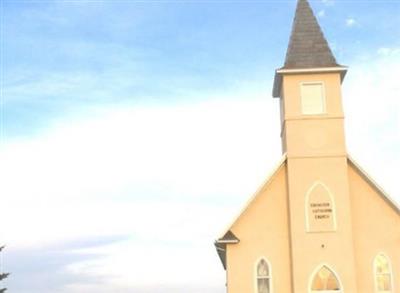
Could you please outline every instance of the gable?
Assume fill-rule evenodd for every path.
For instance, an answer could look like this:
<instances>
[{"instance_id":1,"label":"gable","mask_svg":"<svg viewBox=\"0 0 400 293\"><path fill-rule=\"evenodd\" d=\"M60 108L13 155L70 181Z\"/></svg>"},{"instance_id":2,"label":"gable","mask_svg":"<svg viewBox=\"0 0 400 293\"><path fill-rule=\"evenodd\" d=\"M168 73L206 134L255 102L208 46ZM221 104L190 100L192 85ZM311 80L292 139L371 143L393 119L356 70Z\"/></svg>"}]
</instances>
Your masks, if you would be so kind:
<instances>
[{"instance_id":1,"label":"gable","mask_svg":"<svg viewBox=\"0 0 400 293\"><path fill-rule=\"evenodd\" d=\"M286 204L287 197L286 188L286 156L284 156L272 173L253 196L234 220L216 241L215 244L218 254L225 269L226 267L226 251L227 245L234 245L242 241L241 237L244 237L248 242L250 238L257 237L255 231L260 229L270 231L278 228L268 227L268 225L276 226L276 222L272 221L267 221L263 218L276 218L276 216L287 218L283 216L282 207L276 208L276 203L277 199L281 198L281 204L285 210L287 209ZM259 227L261 224L262 228Z\"/></svg>"},{"instance_id":2,"label":"gable","mask_svg":"<svg viewBox=\"0 0 400 293\"><path fill-rule=\"evenodd\" d=\"M282 232L285 231L288 226L288 199L286 173L286 164L283 164L269 181L259 191L240 216L234 223L231 228L231 230L241 242L262 242L263 238L267 242L275 241L274 240L275 235L285 234Z\"/></svg>"},{"instance_id":3,"label":"gable","mask_svg":"<svg viewBox=\"0 0 400 293\"><path fill-rule=\"evenodd\" d=\"M232 223L228 226L228 228L224 230L220 237L218 238L217 243L219 240L223 241L226 237L226 235L232 233L232 227L233 227L239 222L243 215L247 213L250 208L257 200L266 188L267 190L268 186L270 186L278 174L283 168L286 164L286 155L284 155L280 161L277 166L273 171L270 176L267 177L267 178L260 187L247 202L244 207L234 219ZM239 239L240 241L240 236Z\"/></svg>"}]
</instances>

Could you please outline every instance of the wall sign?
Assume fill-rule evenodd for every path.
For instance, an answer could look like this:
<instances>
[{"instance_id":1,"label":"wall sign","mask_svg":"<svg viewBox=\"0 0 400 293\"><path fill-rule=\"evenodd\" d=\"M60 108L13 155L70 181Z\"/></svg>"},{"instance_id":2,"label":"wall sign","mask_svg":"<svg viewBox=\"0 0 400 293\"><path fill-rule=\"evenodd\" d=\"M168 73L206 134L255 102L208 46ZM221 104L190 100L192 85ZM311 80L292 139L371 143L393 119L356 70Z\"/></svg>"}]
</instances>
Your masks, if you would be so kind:
<instances>
[{"instance_id":1,"label":"wall sign","mask_svg":"<svg viewBox=\"0 0 400 293\"><path fill-rule=\"evenodd\" d=\"M306 230L309 232L327 232L336 230L336 219L334 199L333 196L327 187L323 183L319 182L313 185L309 190L306 196Z\"/></svg>"}]
</instances>

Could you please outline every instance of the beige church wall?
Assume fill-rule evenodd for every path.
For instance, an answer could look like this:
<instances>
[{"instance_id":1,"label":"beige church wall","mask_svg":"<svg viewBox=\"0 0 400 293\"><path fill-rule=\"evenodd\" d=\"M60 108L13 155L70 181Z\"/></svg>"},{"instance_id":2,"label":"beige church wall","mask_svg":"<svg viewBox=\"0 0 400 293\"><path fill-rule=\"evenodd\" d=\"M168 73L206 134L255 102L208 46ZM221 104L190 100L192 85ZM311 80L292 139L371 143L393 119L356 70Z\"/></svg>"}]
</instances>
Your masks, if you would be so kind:
<instances>
[{"instance_id":1,"label":"beige church wall","mask_svg":"<svg viewBox=\"0 0 400 293\"><path fill-rule=\"evenodd\" d=\"M353 246L350 203L348 188L347 163L346 157L329 158L288 159L288 176L290 200L293 267L294 292L299 293L309 292L312 273L321 265L326 265L337 274L344 292L357 292ZM335 207L331 215L336 218L336 231L330 230L319 232L308 232L306 216L308 215L307 208L307 194L316 184L323 184L329 191Z\"/></svg>"},{"instance_id":2,"label":"beige church wall","mask_svg":"<svg viewBox=\"0 0 400 293\"><path fill-rule=\"evenodd\" d=\"M346 156L345 143L343 133L344 132L343 119L331 119L325 120L305 119L303 120L295 120L297 121L290 120L286 122L286 142L287 148L286 148L288 157L326 156Z\"/></svg>"},{"instance_id":3,"label":"beige church wall","mask_svg":"<svg viewBox=\"0 0 400 293\"><path fill-rule=\"evenodd\" d=\"M370 185L360 174L353 165L349 165L348 171L349 175L354 237L356 262L359 292L368 293L375 293L375 284L373 262L376 255L383 252L390 260L393 273L393 284L394 288L393 293L400 293L400 214L396 212L378 192L375 188Z\"/></svg>"},{"instance_id":4,"label":"beige church wall","mask_svg":"<svg viewBox=\"0 0 400 293\"><path fill-rule=\"evenodd\" d=\"M271 267L272 284L273 292L287 293L291 292L291 285L290 265L287 196L285 166L284 164L268 184L265 185L232 227L231 230L240 240L240 244L227 244L227 277L228 293L256 293L256 263L263 257L270 263Z\"/></svg>"}]
</instances>

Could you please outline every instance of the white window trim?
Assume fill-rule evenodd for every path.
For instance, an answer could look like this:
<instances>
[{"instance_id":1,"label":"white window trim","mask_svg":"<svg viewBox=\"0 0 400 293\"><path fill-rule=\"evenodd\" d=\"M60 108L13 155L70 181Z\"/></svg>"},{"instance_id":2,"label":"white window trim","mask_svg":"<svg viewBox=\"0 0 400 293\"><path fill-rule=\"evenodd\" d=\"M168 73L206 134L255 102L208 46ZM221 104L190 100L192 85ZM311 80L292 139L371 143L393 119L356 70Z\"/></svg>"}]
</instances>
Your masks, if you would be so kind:
<instances>
[{"instance_id":1,"label":"white window trim","mask_svg":"<svg viewBox=\"0 0 400 293\"><path fill-rule=\"evenodd\" d=\"M343 285L339 276L335 270L329 265L326 263L322 263L316 267L309 277L308 286L308 292L311 293L341 293L345 292ZM333 273L337 280L339 284L340 288L340 290L333 290L319 291L315 291L311 289L312 287L312 283L316 274L324 267L326 267Z\"/></svg>"},{"instance_id":2,"label":"white window trim","mask_svg":"<svg viewBox=\"0 0 400 293\"><path fill-rule=\"evenodd\" d=\"M392 293L396 292L394 286L394 278L391 261L387 254L383 252L380 252L376 254L376 255L373 259L372 264L373 262L373 273L375 292L378 293ZM376 260L379 255L380 255L384 256L387 260L388 262L390 275L391 281L391 290L389 291L382 291L378 290L377 278L376 265Z\"/></svg>"},{"instance_id":3,"label":"white window trim","mask_svg":"<svg viewBox=\"0 0 400 293\"><path fill-rule=\"evenodd\" d=\"M272 293L274 292L273 287L273 276L271 263L269 261L266 257L262 256L257 259L254 266L254 278L253 276L254 282L253 281L254 287L254 291L255 293L259 293L258 290L258 282L257 284L258 276L258 265L261 260L263 260L267 262L269 270L269 274L268 278L269 280L270 292L268 293Z\"/></svg>"},{"instance_id":4,"label":"white window trim","mask_svg":"<svg viewBox=\"0 0 400 293\"><path fill-rule=\"evenodd\" d=\"M323 81L310 81L306 82L300 82L300 101L301 111L301 115L307 116L311 116L326 115L327 113L326 97L325 84ZM322 111L319 113L308 114L303 112L303 99L301 91L303 85L311 85L313 84L317 84L322 85Z\"/></svg>"},{"instance_id":5,"label":"white window trim","mask_svg":"<svg viewBox=\"0 0 400 293\"><path fill-rule=\"evenodd\" d=\"M336 207L336 203L333 194L329 188L323 182L318 180L313 183L313 184L308 190L306 194L305 201L305 212L306 232L309 233L316 233L333 232L337 231L337 224L336 211L337 213ZM333 221L334 225L333 230L319 232L317 231L310 231L310 226L309 221L310 223L309 216L309 199L310 195L312 192L318 185L321 185L328 193L330 197L332 205L333 213L332 211L333 217Z\"/></svg>"}]
</instances>

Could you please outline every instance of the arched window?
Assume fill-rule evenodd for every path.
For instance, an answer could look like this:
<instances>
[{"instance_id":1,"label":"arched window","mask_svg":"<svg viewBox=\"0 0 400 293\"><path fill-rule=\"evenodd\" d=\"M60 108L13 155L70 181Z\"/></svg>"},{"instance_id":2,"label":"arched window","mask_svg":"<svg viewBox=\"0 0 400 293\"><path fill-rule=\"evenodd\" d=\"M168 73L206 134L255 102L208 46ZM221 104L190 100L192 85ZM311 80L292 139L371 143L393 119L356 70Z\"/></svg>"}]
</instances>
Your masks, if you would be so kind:
<instances>
[{"instance_id":1,"label":"arched window","mask_svg":"<svg viewBox=\"0 0 400 293\"><path fill-rule=\"evenodd\" d=\"M257 265L256 272L257 293L270 293L271 291L271 274L269 265L265 259L261 259L258 263Z\"/></svg>"},{"instance_id":2,"label":"arched window","mask_svg":"<svg viewBox=\"0 0 400 293\"><path fill-rule=\"evenodd\" d=\"M319 292L317 293L326 292L341 292L341 289L340 284L335 274L326 266L322 266L315 274L313 277L311 285L311 292Z\"/></svg>"},{"instance_id":3,"label":"arched window","mask_svg":"<svg viewBox=\"0 0 400 293\"><path fill-rule=\"evenodd\" d=\"M375 281L376 287L376 291L380 293L383 292L392 292L392 277L390 264L389 260L385 255L381 254L380 254L375 257L374 264Z\"/></svg>"}]
</instances>

